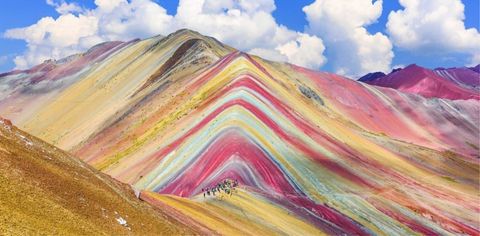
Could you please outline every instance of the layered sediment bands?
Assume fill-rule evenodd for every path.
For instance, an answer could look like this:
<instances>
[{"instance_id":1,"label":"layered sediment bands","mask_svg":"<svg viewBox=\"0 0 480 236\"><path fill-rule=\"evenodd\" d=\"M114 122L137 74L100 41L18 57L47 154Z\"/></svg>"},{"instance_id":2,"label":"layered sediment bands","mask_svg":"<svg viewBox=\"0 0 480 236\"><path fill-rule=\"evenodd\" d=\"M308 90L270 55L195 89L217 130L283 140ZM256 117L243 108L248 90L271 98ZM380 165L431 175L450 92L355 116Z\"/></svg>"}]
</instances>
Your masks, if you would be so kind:
<instances>
[{"instance_id":1,"label":"layered sediment bands","mask_svg":"<svg viewBox=\"0 0 480 236\"><path fill-rule=\"evenodd\" d=\"M333 74L316 72L290 65L269 62L222 46L212 39L184 31L160 40L154 38L133 44L102 63L95 76L89 75L54 98L55 102L49 104L22 123L24 127L69 150L98 169L124 182L146 191L143 198L153 204L167 208L178 218L195 223L198 230L211 230L220 234L271 234L299 232L306 234L385 234L389 235L434 234L479 234L479 198L477 192L479 168L478 145L480 106L476 100L457 100L433 99L358 83ZM210 187L227 178L237 179L241 186L237 193L225 199L203 198L202 188ZM198 49L212 61L207 63L193 63ZM83 101L74 106L62 101Z\"/></svg>"},{"instance_id":2,"label":"layered sediment bands","mask_svg":"<svg viewBox=\"0 0 480 236\"><path fill-rule=\"evenodd\" d=\"M107 144L104 152L85 156L90 163L121 180L134 184L138 188L186 197L194 197L205 187L211 186L225 178L237 178L243 186L280 197L284 200L267 203L279 207L328 233L366 234L385 232L390 234L435 233L439 234L464 232L477 233L475 217L478 213L474 185L479 182L473 178L478 171L478 162L468 154L475 153L468 145L445 133L452 129L474 143L473 123L478 118L474 113L478 106L468 101L438 101L438 106L454 106L471 112L461 116L455 115L456 108L438 110L421 97L401 94L387 89L374 89L332 75L315 73L286 66L282 68L293 77L288 77L261 61L240 53L234 53L224 58L199 75L185 82L178 94L185 94L181 102L172 98L175 111L152 120L146 119L137 127L130 129L130 135L137 137L132 142L125 133L121 149ZM294 75L325 101L324 106L315 106L314 101L299 90ZM93 142L77 151L77 155L91 153L99 148ZM465 154L449 157L442 147L466 150ZM443 126L421 128L431 119L442 120ZM347 88L352 95L344 95L337 87ZM464 128L448 118L463 120ZM300 208L309 210L295 214L289 211ZM426 165L427 156L437 158ZM416 142L428 147L419 147L408 142ZM413 106L420 107L422 112L414 112ZM446 166L441 163L452 160L452 165ZM414 148L418 151L405 151Z\"/></svg>"},{"instance_id":3,"label":"layered sediment bands","mask_svg":"<svg viewBox=\"0 0 480 236\"><path fill-rule=\"evenodd\" d=\"M320 230L320 227L300 220L293 214L289 210L279 207L275 199L271 199L258 193L240 190L231 196L226 196L219 198L214 198L205 204L201 198L195 198L191 200L170 196L164 196L149 192L143 192L141 198L146 201L165 208L171 207L178 211L177 218L180 221L187 222L191 221L198 222L201 226L214 229L216 233L227 235L269 235L286 233L292 235L302 234L303 235L315 235L338 234L346 232L324 223L324 230ZM295 212L301 212L303 209L296 209Z\"/></svg>"},{"instance_id":4,"label":"layered sediment bands","mask_svg":"<svg viewBox=\"0 0 480 236\"><path fill-rule=\"evenodd\" d=\"M47 61L31 69L27 70L4 74L0 76L0 114L12 119L20 123L37 115L37 112L52 103L57 96L69 89L74 85L79 83L89 74L93 74L102 62L115 55L120 51L138 42L134 40L126 43L120 42L110 42L101 44L94 47L84 54L79 54L57 61ZM63 100L62 103L71 103L75 104L82 101Z\"/></svg>"},{"instance_id":5,"label":"layered sediment bands","mask_svg":"<svg viewBox=\"0 0 480 236\"><path fill-rule=\"evenodd\" d=\"M140 89L141 90L146 87L150 85L165 74L167 72L172 69L175 65L187 51L199 41L199 39L189 39L181 45L165 63L152 75Z\"/></svg>"}]
</instances>

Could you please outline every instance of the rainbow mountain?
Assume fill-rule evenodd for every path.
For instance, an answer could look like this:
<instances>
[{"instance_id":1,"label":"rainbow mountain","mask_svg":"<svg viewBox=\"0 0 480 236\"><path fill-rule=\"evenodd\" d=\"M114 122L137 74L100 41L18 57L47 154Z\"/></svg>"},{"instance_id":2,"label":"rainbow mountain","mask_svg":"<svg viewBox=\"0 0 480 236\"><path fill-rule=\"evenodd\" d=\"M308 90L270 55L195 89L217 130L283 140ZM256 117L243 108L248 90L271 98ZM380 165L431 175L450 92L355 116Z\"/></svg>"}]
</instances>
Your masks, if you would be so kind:
<instances>
[{"instance_id":1,"label":"rainbow mountain","mask_svg":"<svg viewBox=\"0 0 480 236\"><path fill-rule=\"evenodd\" d=\"M314 71L284 63L273 62L241 52L214 39L189 30L181 30L165 37L160 36L127 42L108 42L94 47L87 52L56 61L47 61L29 70L12 72L0 75L0 115L9 118L22 129L73 154L97 169L141 191L140 198L165 211L176 220L187 223L204 234L227 234L358 235L409 235L414 234L437 235L463 234L476 235L480 233L480 199L478 194L480 107L477 99L455 100L424 97L392 89L360 83L335 74ZM202 189L213 186L226 179L236 179L241 185L232 196L215 197L202 195Z\"/></svg>"}]
</instances>

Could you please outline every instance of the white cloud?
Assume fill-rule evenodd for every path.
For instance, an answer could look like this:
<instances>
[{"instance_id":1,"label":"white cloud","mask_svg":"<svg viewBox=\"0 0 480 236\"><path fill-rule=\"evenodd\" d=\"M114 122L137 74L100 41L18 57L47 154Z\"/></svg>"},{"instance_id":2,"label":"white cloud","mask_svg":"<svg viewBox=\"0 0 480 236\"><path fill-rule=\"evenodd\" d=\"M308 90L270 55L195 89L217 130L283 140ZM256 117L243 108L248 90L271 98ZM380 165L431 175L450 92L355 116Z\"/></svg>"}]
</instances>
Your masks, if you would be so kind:
<instances>
[{"instance_id":1,"label":"white cloud","mask_svg":"<svg viewBox=\"0 0 480 236\"><path fill-rule=\"evenodd\" d=\"M382 12L382 0L377 0L372 2L372 0L316 0L315 2L303 8L303 10L306 14L308 23L308 32L312 33L322 38L327 48L327 53L330 62L337 73L352 76L358 76L373 71L389 71L393 56L392 45L388 37L381 33L371 34L367 31L365 27L377 21Z\"/></svg>"},{"instance_id":2,"label":"white cloud","mask_svg":"<svg viewBox=\"0 0 480 236\"><path fill-rule=\"evenodd\" d=\"M83 51L97 43L114 40L129 40L135 38L143 38L159 34L165 35L181 28L189 28L214 37L225 43L242 50L264 56L269 59L286 61L316 69L320 67L325 60L323 56L324 47L320 38L291 30L277 23L272 15L275 5L273 0L260 0L256 1L242 0L180 0L176 16L168 15L164 8L151 0L95 0L96 9L82 9L76 4L62 1L47 0L48 4L54 6L61 16L56 19L49 17L45 17L29 27L8 30L4 35L9 38L20 39L27 41L27 50L25 54L15 58L16 68L27 68L50 58L60 58L74 53ZM301 53L307 53L306 58L301 58Z\"/></svg>"},{"instance_id":3,"label":"white cloud","mask_svg":"<svg viewBox=\"0 0 480 236\"><path fill-rule=\"evenodd\" d=\"M472 67L480 64L480 52L477 52L473 54L469 64L466 66L470 66Z\"/></svg>"},{"instance_id":4,"label":"white cloud","mask_svg":"<svg viewBox=\"0 0 480 236\"><path fill-rule=\"evenodd\" d=\"M97 29L97 20L95 17L82 15L77 16L70 14L62 15L56 19L49 17L44 17L35 24L28 27L8 30L4 35L9 38L22 39L27 42L27 51L24 55L15 57L14 60L17 68L26 68L39 63L50 58L61 58L79 51L80 40L84 37L94 35Z\"/></svg>"},{"instance_id":5,"label":"white cloud","mask_svg":"<svg viewBox=\"0 0 480 236\"><path fill-rule=\"evenodd\" d=\"M276 32L277 25L271 13L275 7L273 0L261 1L260 6L253 7L241 3L246 1L222 1L223 4L218 4L216 0L180 0L177 12L176 19L180 27L186 27L198 31L203 34L210 35L241 50L247 50L256 47L270 46L269 44L276 43L271 41Z\"/></svg>"},{"instance_id":6,"label":"white cloud","mask_svg":"<svg viewBox=\"0 0 480 236\"><path fill-rule=\"evenodd\" d=\"M291 63L299 65L303 65L310 68L318 68L323 65L326 61L326 59L323 55L325 48L321 39L315 36L311 36L306 34L299 34L299 36L294 40L281 45L276 48L281 54L286 56Z\"/></svg>"},{"instance_id":7,"label":"white cloud","mask_svg":"<svg viewBox=\"0 0 480 236\"><path fill-rule=\"evenodd\" d=\"M95 2L98 7L89 13L98 19L99 27L97 34L100 37L105 40L130 40L134 38L141 38L148 37L159 34L166 34L172 31L171 26L173 20L172 16L168 15L165 9L156 3L149 0L132 0L130 3L125 0L96 0Z\"/></svg>"},{"instance_id":8,"label":"white cloud","mask_svg":"<svg viewBox=\"0 0 480 236\"><path fill-rule=\"evenodd\" d=\"M107 12L111 12L117 7L121 4L123 3L123 4L127 3L126 1L122 0L94 0L95 4L98 6L98 10L101 10Z\"/></svg>"},{"instance_id":9,"label":"white cloud","mask_svg":"<svg viewBox=\"0 0 480 236\"><path fill-rule=\"evenodd\" d=\"M464 53L472 56L472 63L480 63L480 34L477 29L473 28L466 29L464 23L464 6L460 0L400 0L400 4L405 8L390 13L388 19L387 26L387 30L395 45L408 50L442 54L451 53Z\"/></svg>"},{"instance_id":10,"label":"white cloud","mask_svg":"<svg viewBox=\"0 0 480 236\"><path fill-rule=\"evenodd\" d=\"M277 61L288 62L293 64L315 69L319 68L324 65L327 60L323 54L325 47L322 40L318 37L302 33L297 33L295 38L285 42L272 49L262 48L255 48L249 51L250 54L257 55L270 60Z\"/></svg>"},{"instance_id":11,"label":"white cloud","mask_svg":"<svg viewBox=\"0 0 480 236\"><path fill-rule=\"evenodd\" d=\"M252 48L248 53L262 57L269 60L276 61L287 62L288 60L288 59L285 55L281 54L278 50L273 49L257 48Z\"/></svg>"},{"instance_id":12,"label":"white cloud","mask_svg":"<svg viewBox=\"0 0 480 236\"><path fill-rule=\"evenodd\" d=\"M224 1L212 0L181 0L175 18L179 27L184 27L199 31L201 33L212 36L227 44L231 45L241 50L273 60L285 61L310 68L319 69L325 60L323 56L324 47L322 41L318 38L290 30L284 26L277 24L271 13L275 10L275 5L273 0L250 1L244 0L228 0ZM309 54L300 60L300 53L308 53ZM287 49L288 45L294 45ZM311 46L310 50L305 48Z\"/></svg>"},{"instance_id":13,"label":"white cloud","mask_svg":"<svg viewBox=\"0 0 480 236\"><path fill-rule=\"evenodd\" d=\"M81 52L96 44L104 41L121 40L129 40L139 37L147 37L158 34L165 34L171 32L170 25L172 21L172 16L167 15L166 10L159 5L149 0L134 0L130 1L122 0L95 0L97 6L94 10L83 9L79 8L77 4L63 2L59 3L52 0L47 0L47 4L54 6L61 15L55 19L51 17L45 17L41 19L36 23L27 27L7 30L4 35L8 38L25 40L27 43L27 50L23 55L15 57L14 60L17 68L24 69L40 63L47 59L53 58L58 59L76 53Z\"/></svg>"},{"instance_id":14,"label":"white cloud","mask_svg":"<svg viewBox=\"0 0 480 236\"><path fill-rule=\"evenodd\" d=\"M46 3L51 6L55 7L56 11L61 14L75 13L84 11L78 4L74 3L68 3L64 1L63 0L59 2L52 0L46 0Z\"/></svg>"}]
</instances>

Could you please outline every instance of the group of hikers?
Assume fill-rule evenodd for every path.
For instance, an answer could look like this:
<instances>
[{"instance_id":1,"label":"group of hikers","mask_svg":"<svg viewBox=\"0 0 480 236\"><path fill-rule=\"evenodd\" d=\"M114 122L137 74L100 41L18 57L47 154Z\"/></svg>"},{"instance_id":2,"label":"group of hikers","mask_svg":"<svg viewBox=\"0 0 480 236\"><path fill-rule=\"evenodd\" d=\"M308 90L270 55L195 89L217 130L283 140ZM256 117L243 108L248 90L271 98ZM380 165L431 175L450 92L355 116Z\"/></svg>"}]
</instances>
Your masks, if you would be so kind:
<instances>
[{"instance_id":1,"label":"group of hikers","mask_svg":"<svg viewBox=\"0 0 480 236\"><path fill-rule=\"evenodd\" d=\"M226 194L231 196L236 187L238 187L238 181L236 180L226 179L223 181L219 182L216 186L208 188L202 189L203 194L204 198L211 195L216 196L216 194L220 195L222 192Z\"/></svg>"}]
</instances>

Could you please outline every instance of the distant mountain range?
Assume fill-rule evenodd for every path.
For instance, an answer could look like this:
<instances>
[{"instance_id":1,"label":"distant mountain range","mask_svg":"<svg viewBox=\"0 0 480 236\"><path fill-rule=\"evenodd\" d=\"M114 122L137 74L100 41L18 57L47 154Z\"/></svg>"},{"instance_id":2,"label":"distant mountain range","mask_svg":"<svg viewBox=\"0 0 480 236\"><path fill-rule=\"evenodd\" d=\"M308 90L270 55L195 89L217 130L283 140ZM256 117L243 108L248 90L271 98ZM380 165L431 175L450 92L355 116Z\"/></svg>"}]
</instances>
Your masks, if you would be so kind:
<instances>
[{"instance_id":1,"label":"distant mountain range","mask_svg":"<svg viewBox=\"0 0 480 236\"><path fill-rule=\"evenodd\" d=\"M269 61L237 50L215 39L190 30L181 30L169 35L127 42L109 42L98 45L87 51L61 60L51 60L30 69L0 74L0 116L8 118L24 131L0 132L0 189L16 190L36 186L32 191L19 191L17 195L0 193L0 210L8 201L7 210L0 211L0 225L4 218L29 217L19 228L55 222L32 204L24 208L15 208L16 196L38 198L42 202L56 201L76 218L86 219L78 224L90 227L112 223L105 231L126 235L125 226L113 219L116 210L140 235L150 228L138 229L138 224L158 215L147 210L142 217L145 202L161 210L167 235L181 233L236 235L480 235L478 212L480 107L476 93L478 82L465 76L475 71L429 70L413 65L386 75L373 74L359 82L331 73L319 72L289 64ZM226 179L237 180L240 186L229 194L214 195L205 189L218 188ZM115 198L107 210L109 219L101 219L103 201ZM139 203L126 184L142 192L138 196L143 202ZM17 133L34 142L29 147ZM108 234L100 229L90 234ZM388 85L391 89L366 83ZM114 181L100 172L107 174L123 184ZM42 150L48 151L52 156L42 154ZM52 210L51 214L65 215ZM2 181L8 173L8 181Z\"/></svg>"},{"instance_id":2,"label":"distant mountain range","mask_svg":"<svg viewBox=\"0 0 480 236\"><path fill-rule=\"evenodd\" d=\"M393 88L403 92L417 94L429 98L443 98L455 100L462 99L480 99L480 65L469 68L465 67L455 68L437 68L432 70L412 64L402 69L396 69L387 75L381 72L370 73L357 80L375 86L377 86Z\"/></svg>"}]
</instances>

